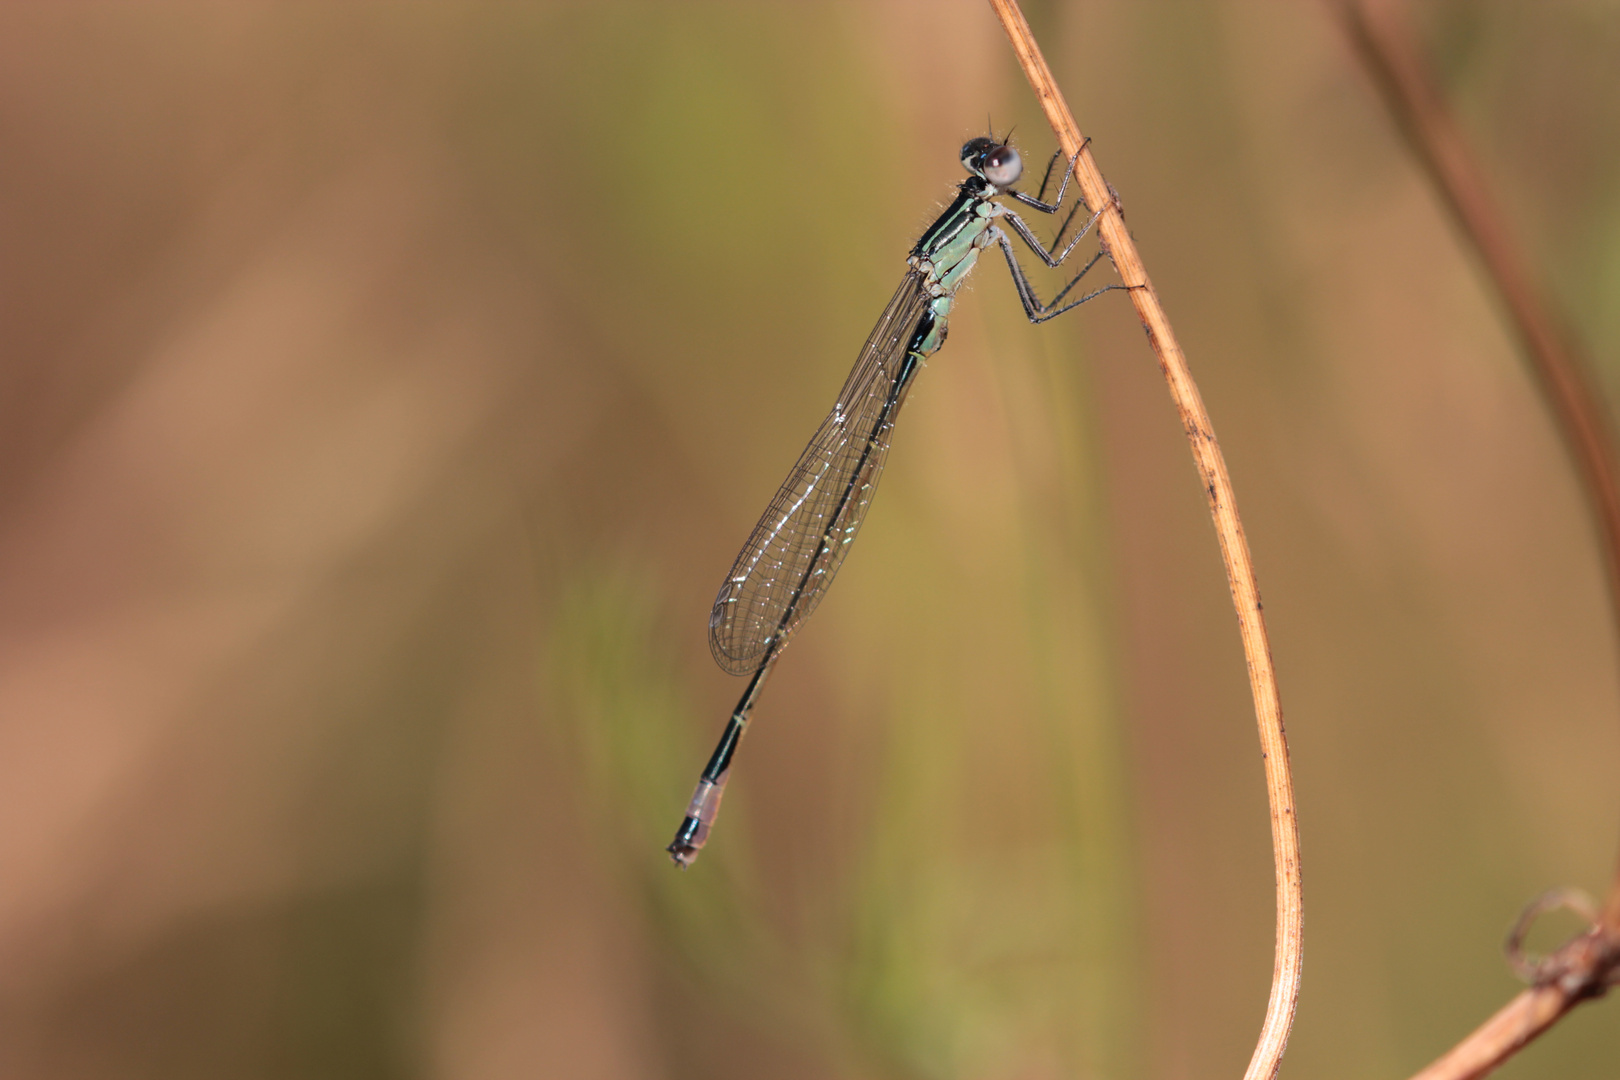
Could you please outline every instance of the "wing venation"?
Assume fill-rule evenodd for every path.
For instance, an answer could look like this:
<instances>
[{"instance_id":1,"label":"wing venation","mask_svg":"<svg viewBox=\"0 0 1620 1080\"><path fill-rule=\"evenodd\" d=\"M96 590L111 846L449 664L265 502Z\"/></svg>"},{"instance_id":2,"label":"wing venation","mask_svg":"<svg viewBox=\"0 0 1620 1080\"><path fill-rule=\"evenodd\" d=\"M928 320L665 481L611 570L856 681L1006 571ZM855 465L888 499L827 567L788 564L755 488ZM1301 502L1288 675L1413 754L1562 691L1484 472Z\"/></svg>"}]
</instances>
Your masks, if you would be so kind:
<instances>
[{"instance_id":1,"label":"wing venation","mask_svg":"<svg viewBox=\"0 0 1620 1080\"><path fill-rule=\"evenodd\" d=\"M720 590L710 616L711 650L720 666L733 675L749 674L772 652L779 651L821 600L864 520L886 460L893 424L912 377L905 351L929 305L922 277L914 272L904 279L866 342L832 410L816 432L749 537Z\"/></svg>"}]
</instances>

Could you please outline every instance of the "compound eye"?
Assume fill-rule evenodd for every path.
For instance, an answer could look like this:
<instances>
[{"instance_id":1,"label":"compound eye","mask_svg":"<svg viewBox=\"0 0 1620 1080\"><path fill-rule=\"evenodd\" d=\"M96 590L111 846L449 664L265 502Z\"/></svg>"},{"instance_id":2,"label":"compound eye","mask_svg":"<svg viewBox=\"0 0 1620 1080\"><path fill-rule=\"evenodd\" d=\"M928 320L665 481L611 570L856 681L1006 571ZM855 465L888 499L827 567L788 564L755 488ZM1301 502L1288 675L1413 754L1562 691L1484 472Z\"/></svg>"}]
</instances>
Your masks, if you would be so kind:
<instances>
[{"instance_id":1,"label":"compound eye","mask_svg":"<svg viewBox=\"0 0 1620 1080\"><path fill-rule=\"evenodd\" d=\"M1022 161L1017 151L1010 146L1002 145L991 150L984 160L983 177L997 188L1004 190L1009 188L1018 181L1022 172Z\"/></svg>"},{"instance_id":2,"label":"compound eye","mask_svg":"<svg viewBox=\"0 0 1620 1080\"><path fill-rule=\"evenodd\" d=\"M970 140L961 148L961 161L964 168L970 172L982 175L983 162L986 154L998 145L990 138L981 136Z\"/></svg>"}]
</instances>

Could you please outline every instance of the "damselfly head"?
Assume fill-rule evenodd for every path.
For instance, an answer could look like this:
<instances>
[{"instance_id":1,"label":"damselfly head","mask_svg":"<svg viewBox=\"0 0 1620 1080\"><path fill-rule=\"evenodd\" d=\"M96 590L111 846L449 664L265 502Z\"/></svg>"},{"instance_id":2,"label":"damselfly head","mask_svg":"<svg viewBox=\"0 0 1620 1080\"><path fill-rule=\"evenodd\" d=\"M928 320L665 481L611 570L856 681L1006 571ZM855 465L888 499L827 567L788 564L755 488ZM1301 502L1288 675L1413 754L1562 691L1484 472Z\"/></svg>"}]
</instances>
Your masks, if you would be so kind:
<instances>
[{"instance_id":1,"label":"damselfly head","mask_svg":"<svg viewBox=\"0 0 1620 1080\"><path fill-rule=\"evenodd\" d=\"M1017 182L1022 172L1022 162L1019 153L1011 146L981 135L969 141L962 147L961 158L963 166L970 172L983 178L996 188L1004 191Z\"/></svg>"},{"instance_id":2,"label":"damselfly head","mask_svg":"<svg viewBox=\"0 0 1620 1080\"><path fill-rule=\"evenodd\" d=\"M993 138L980 136L972 139L963 145L961 152L961 161L964 168L970 172L982 176L982 166L985 155L999 145Z\"/></svg>"}]
</instances>

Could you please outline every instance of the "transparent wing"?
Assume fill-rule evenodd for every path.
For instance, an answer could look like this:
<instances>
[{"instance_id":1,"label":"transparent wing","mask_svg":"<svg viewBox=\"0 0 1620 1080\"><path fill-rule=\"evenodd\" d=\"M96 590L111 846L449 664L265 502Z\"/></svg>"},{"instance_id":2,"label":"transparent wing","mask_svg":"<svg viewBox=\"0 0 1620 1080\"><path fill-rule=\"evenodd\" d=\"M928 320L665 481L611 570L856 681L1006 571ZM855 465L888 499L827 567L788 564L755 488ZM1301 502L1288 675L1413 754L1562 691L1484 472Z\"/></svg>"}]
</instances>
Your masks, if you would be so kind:
<instances>
[{"instance_id":1,"label":"transparent wing","mask_svg":"<svg viewBox=\"0 0 1620 1080\"><path fill-rule=\"evenodd\" d=\"M780 649L819 602L841 564L865 516L886 459L892 427L913 373L906 366L906 348L927 310L928 300L920 275L912 272L903 280L863 348L831 412L815 434L752 533L719 591L710 618L711 649L720 667L734 675L750 674L773 648Z\"/></svg>"}]
</instances>

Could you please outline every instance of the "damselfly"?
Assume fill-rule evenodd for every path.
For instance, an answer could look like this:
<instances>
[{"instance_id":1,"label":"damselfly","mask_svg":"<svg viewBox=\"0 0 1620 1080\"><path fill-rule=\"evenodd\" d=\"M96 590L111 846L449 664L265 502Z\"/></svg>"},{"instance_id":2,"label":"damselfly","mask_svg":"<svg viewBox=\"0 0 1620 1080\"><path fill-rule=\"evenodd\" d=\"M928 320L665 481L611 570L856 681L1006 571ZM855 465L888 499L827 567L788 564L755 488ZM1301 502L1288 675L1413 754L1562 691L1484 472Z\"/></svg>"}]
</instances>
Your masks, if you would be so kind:
<instances>
[{"instance_id":1,"label":"damselfly","mask_svg":"<svg viewBox=\"0 0 1620 1080\"><path fill-rule=\"evenodd\" d=\"M1064 298L1103 255L1100 250L1049 303L1041 303L1016 259L1003 222L1051 268L1063 264L1095 221L1095 216L1058 251L1063 234L1084 201L1074 207L1049 249L1013 210L995 200L1005 197L1046 214L1059 212L1075 165L1071 158L1053 203L1043 201L1057 155L1050 162L1037 197L1013 189L1023 173L1021 157L1005 139L976 137L963 146L960 160L970 175L960 184L956 198L911 250L907 273L866 342L836 402L756 526L719 591L710 616L710 644L715 659L727 673L751 677L707 765L669 851L678 866L689 866L705 843L720 804L733 756L770 671L793 634L820 602L861 526L886 459L893 425L920 364L943 345L955 295L982 252L997 243L1005 255L1018 295L1031 322L1045 322L1118 285L1111 285L1064 304Z\"/></svg>"}]
</instances>

